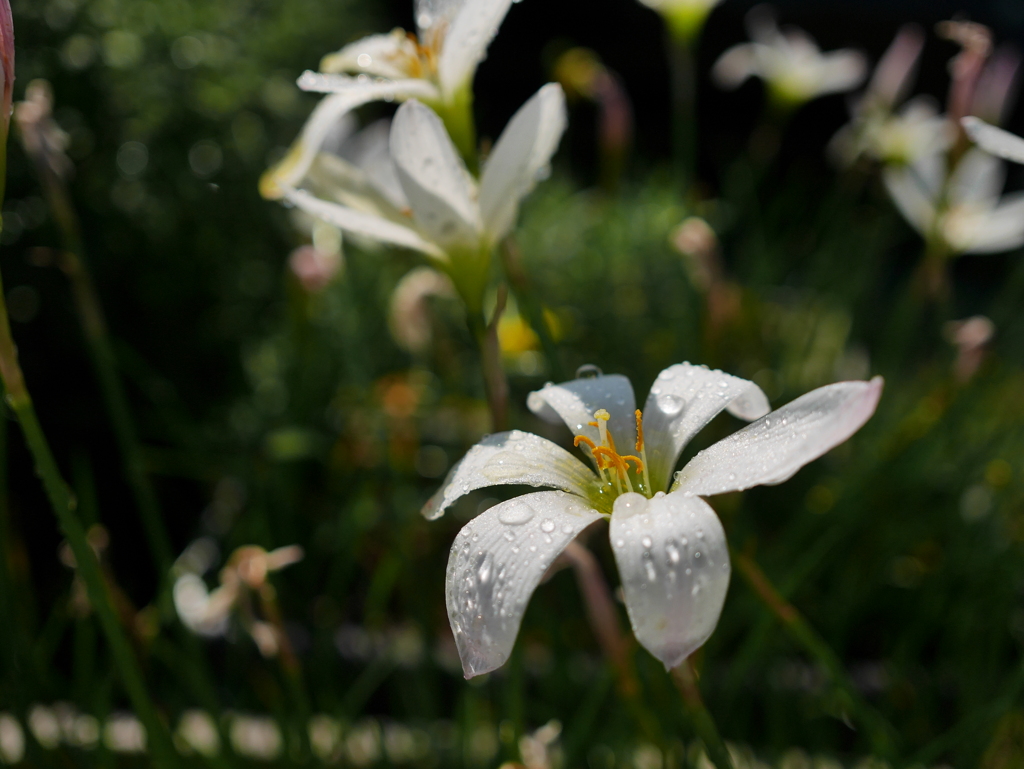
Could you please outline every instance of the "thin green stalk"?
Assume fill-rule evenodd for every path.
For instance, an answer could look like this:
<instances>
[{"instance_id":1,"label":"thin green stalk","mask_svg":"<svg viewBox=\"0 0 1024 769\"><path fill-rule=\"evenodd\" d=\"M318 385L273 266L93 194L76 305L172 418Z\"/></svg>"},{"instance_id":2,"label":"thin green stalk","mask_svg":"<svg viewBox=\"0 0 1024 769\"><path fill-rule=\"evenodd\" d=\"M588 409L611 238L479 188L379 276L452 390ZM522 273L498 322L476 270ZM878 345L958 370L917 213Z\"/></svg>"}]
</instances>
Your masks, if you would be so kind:
<instances>
[{"instance_id":1,"label":"thin green stalk","mask_svg":"<svg viewBox=\"0 0 1024 769\"><path fill-rule=\"evenodd\" d=\"M696 70L693 42L693 37L680 34L670 28L668 44L669 62L672 81L672 102L673 156L678 183L691 188L695 180L697 139Z\"/></svg>"},{"instance_id":2,"label":"thin green stalk","mask_svg":"<svg viewBox=\"0 0 1024 769\"><path fill-rule=\"evenodd\" d=\"M20 368L11 369L12 359L7 353L13 352L5 304L0 297L0 352L4 361L0 365L8 391L8 402L18 418L25 440L34 459L37 474L42 480L48 499L74 555L88 595L109 645L124 688L138 717L146 728L151 756L156 767L177 767L177 761L166 727L160 719L145 687L142 671L117 616L102 576L95 554L87 543L85 531L75 512L76 503L62 477L46 440L21 376Z\"/></svg>"},{"instance_id":3,"label":"thin green stalk","mask_svg":"<svg viewBox=\"0 0 1024 769\"><path fill-rule=\"evenodd\" d=\"M508 236L501 245L502 264L505 274L514 292L519 305L531 327L537 335L547 363L550 376L557 381L563 381L567 378L557 346L551 335L544 313L543 306L523 266L522 255L514 236Z\"/></svg>"},{"instance_id":4,"label":"thin green stalk","mask_svg":"<svg viewBox=\"0 0 1024 769\"><path fill-rule=\"evenodd\" d=\"M126 473L165 594L174 557L169 537L164 526L157 496L146 470L141 444L138 438L124 388L120 377L99 298L84 260L84 251L78 218L65 188L49 167L39 169L43 186L52 211L62 233L64 249L60 265L69 279L76 307L105 405L109 414Z\"/></svg>"},{"instance_id":5,"label":"thin green stalk","mask_svg":"<svg viewBox=\"0 0 1024 769\"><path fill-rule=\"evenodd\" d=\"M863 726L874 753L886 757L894 756L898 735L884 717L862 699L850 681L840 659L823 638L815 631L794 606L786 601L753 559L745 554L730 548L730 554L741 575L766 606L782 623L785 629L826 672L839 693L842 703L850 712L851 716Z\"/></svg>"},{"instance_id":6,"label":"thin green stalk","mask_svg":"<svg viewBox=\"0 0 1024 769\"><path fill-rule=\"evenodd\" d=\"M485 323L483 317L467 307L467 317L471 332L478 346L486 395L492 421L492 430L496 432L508 429L508 410L509 390L508 383L501 360L501 352L497 334L497 328L507 300L507 287L503 286L499 289L498 299L493 315L489 323Z\"/></svg>"},{"instance_id":7,"label":"thin green stalk","mask_svg":"<svg viewBox=\"0 0 1024 769\"><path fill-rule=\"evenodd\" d=\"M688 659L672 671L672 677L681 693L687 713L697 735L703 743L710 760L719 769L733 769L733 764L728 751L721 737L714 720L704 703L697 684L697 677L690 660Z\"/></svg>"}]
</instances>

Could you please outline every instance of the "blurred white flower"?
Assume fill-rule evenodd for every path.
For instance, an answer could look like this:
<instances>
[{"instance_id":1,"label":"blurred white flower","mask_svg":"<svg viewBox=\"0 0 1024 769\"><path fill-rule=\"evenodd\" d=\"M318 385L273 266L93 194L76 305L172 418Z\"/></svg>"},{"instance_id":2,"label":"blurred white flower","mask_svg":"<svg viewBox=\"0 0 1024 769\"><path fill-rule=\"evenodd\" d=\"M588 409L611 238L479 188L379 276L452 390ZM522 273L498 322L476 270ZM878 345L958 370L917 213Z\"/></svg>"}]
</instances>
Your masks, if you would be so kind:
<instances>
[{"instance_id":1,"label":"blurred white flower","mask_svg":"<svg viewBox=\"0 0 1024 769\"><path fill-rule=\"evenodd\" d=\"M674 37L686 41L692 40L701 31L709 13L723 0L640 0L640 2L658 12L665 20Z\"/></svg>"},{"instance_id":2,"label":"blurred white flower","mask_svg":"<svg viewBox=\"0 0 1024 769\"><path fill-rule=\"evenodd\" d=\"M308 727L308 735L311 749L314 755L323 762L332 762L337 760L337 754L342 734L342 726L340 720L324 714L318 714L311 718Z\"/></svg>"},{"instance_id":3,"label":"blurred white flower","mask_svg":"<svg viewBox=\"0 0 1024 769\"><path fill-rule=\"evenodd\" d=\"M103 735L104 744L111 752L136 754L146 752L146 729L134 714L128 713L116 713L111 715L104 726Z\"/></svg>"},{"instance_id":4,"label":"blurred white flower","mask_svg":"<svg viewBox=\"0 0 1024 769\"><path fill-rule=\"evenodd\" d=\"M29 729L36 741L45 749L55 749L60 742L61 736L61 728L56 714L52 708L41 704L35 704L29 709L27 721Z\"/></svg>"},{"instance_id":5,"label":"blurred white flower","mask_svg":"<svg viewBox=\"0 0 1024 769\"><path fill-rule=\"evenodd\" d=\"M780 107L789 108L823 95L851 91L863 81L867 68L864 54L847 48L823 54L812 38L804 31L794 27L779 30L772 11L764 6L756 6L747 14L747 26L752 42L737 45L725 51L712 67L712 79L723 89L734 89L754 75L766 83L773 102Z\"/></svg>"},{"instance_id":6,"label":"blurred white flower","mask_svg":"<svg viewBox=\"0 0 1024 769\"><path fill-rule=\"evenodd\" d=\"M66 153L69 143L69 137L52 117L53 99L52 87L47 80L37 79L29 83L25 91L25 100L15 105L14 116L20 138L27 154L44 174L51 174L58 179L66 180L73 173L73 165Z\"/></svg>"},{"instance_id":7,"label":"blurred white flower","mask_svg":"<svg viewBox=\"0 0 1024 769\"><path fill-rule=\"evenodd\" d=\"M257 620L243 600L246 589L260 596L267 586L267 575L300 561L303 556L303 549L296 545L276 549L269 552L258 546L242 546L235 551L220 574L220 585L211 592L201 575L210 565L206 559L195 556L196 547L190 546L176 564L177 575L172 593L176 610L183 624L197 634L213 637L222 635L226 632L231 613L235 609L243 610L243 623L265 656L275 656L278 650L277 630L264 622ZM197 563L203 566L201 570L192 570Z\"/></svg>"},{"instance_id":8,"label":"blurred white flower","mask_svg":"<svg viewBox=\"0 0 1024 769\"><path fill-rule=\"evenodd\" d=\"M413 269L400 280L392 293L388 316L389 328L396 343L408 352L421 355L428 350L434 337L430 310L431 300L437 298L455 298L455 289L447 276L429 267L421 266Z\"/></svg>"},{"instance_id":9,"label":"blurred white flower","mask_svg":"<svg viewBox=\"0 0 1024 769\"><path fill-rule=\"evenodd\" d=\"M557 769L561 764L561 751L558 745L558 739L562 730L561 722L552 720L533 732L523 735L519 741L519 749L523 764L528 769Z\"/></svg>"},{"instance_id":10,"label":"blurred white flower","mask_svg":"<svg viewBox=\"0 0 1024 769\"><path fill-rule=\"evenodd\" d=\"M985 316L978 315L962 320L947 322L943 329L944 336L957 350L957 356L954 362L953 371L955 378L961 382L968 382L980 367L985 357L987 347L996 331L994 323Z\"/></svg>"},{"instance_id":11,"label":"blurred white flower","mask_svg":"<svg viewBox=\"0 0 1024 769\"><path fill-rule=\"evenodd\" d=\"M962 118L961 124L968 135L980 148L997 157L1019 164L1024 164L1024 139L972 116Z\"/></svg>"},{"instance_id":12,"label":"blurred white flower","mask_svg":"<svg viewBox=\"0 0 1024 769\"><path fill-rule=\"evenodd\" d=\"M280 729L276 721L269 717L236 714L231 717L229 732L232 747L237 754L247 758L266 761L276 760L282 753L283 741Z\"/></svg>"},{"instance_id":13,"label":"blurred white flower","mask_svg":"<svg viewBox=\"0 0 1024 769\"><path fill-rule=\"evenodd\" d=\"M398 109L389 131L382 123L368 127L342 146L349 158L321 151L320 144L302 173L272 171L264 178L264 195L280 194L300 209L355 236L419 251L432 258L450 274L463 296L481 295L493 246L511 230L521 201L544 174L566 126L564 93L558 84L545 85L517 111L496 143L484 167L479 183L469 174L438 114L417 100L408 101Z\"/></svg>"},{"instance_id":14,"label":"blurred white flower","mask_svg":"<svg viewBox=\"0 0 1024 769\"><path fill-rule=\"evenodd\" d=\"M564 421L593 462L591 469L563 448L539 436L517 431L489 435L456 465L422 513L435 520L457 499L474 490L494 485L511 484L557 489L531 493L490 507L462 529L452 547L446 577L447 611L467 678L497 669L509 656L529 598L550 565L585 527L603 518L609 521L609 533L622 582L627 610L638 641L669 668L676 666L706 641L717 623L729 581L730 565L724 530L713 510L701 497L781 482L856 432L873 413L883 386L880 377L868 382L842 382L819 388L770 414L766 396L754 383L684 362L660 373L641 414L628 378L618 375L583 378L530 393L528 407L547 421ZM722 410L756 421L697 455L680 471L666 494L677 460L688 441Z\"/></svg>"},{"instance_id":15,"label":"blurred white flower","mask_svg":"<svg viewBox=\"0 0 1024 769\"><path fill-rule=\"evenodd\" d=\"M11 764L19 763L24 756L25 748L25 738L23 729L17 719L11 714L7 712L0 712L0 763Z\"/></svg>"},{"instance_id":16,"label":"blurred white flower","mask_svg":"<svg viewBox=\"0 0 1024 769\"><path fill-rule=\"evenodd\" d=\"M1024 193L1013 193L1000 197L1005 175L1005 163L977 149L967 152L950 172L946 156L942 154L927 155L910 166L886 168L883 175L886 187L895 204L908 222L926 239L948 255L971 253L996 253L1011 250L1024 244Z\"/></svg>"},{"instance_id":17,"label":"blurred white flower","mask_svg":"<svg viewBox=\"0 0 1024 769\"><path fill-rule=\"evenodd\" d=\"M175 733L175 743L186 753L194 752L209 758L218 755L220 750L220 737L213 717L205 711L195 709L185 711L182 715Z\"/></svg>"}]
</instances>

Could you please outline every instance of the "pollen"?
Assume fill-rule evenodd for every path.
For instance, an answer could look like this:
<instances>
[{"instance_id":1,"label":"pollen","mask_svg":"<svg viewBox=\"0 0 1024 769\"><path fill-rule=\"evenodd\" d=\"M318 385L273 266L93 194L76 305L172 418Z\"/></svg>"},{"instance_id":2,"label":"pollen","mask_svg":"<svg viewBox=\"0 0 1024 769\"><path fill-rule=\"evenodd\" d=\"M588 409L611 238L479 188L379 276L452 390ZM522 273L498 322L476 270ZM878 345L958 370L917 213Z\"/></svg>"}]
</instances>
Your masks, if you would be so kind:
<instances>
[{"instance_id":1,"label":"pollen","mask_svg":"<svg viewBox=\"0 0 1024 769\"><path fill-rule=\"evenodd\" d=\"M650 484L647 471L642 428L642 413L636 410L637 437L636 448L640 456L619 454L612 434L608 429L608 423L611 419L611 415L606 409L599 409L594 414L594 421L587 424L597 428L600 434L600 445L595 444L593 440L586 436L577 436L574 441L574 446L587 445L593 456L599 473L606 484L614 483L616 491L620 494L625 491L634 492L634 485L630 473L631 468L637 481L643 480L639 489L650 496Z\"/></svg>"}]
</instances>

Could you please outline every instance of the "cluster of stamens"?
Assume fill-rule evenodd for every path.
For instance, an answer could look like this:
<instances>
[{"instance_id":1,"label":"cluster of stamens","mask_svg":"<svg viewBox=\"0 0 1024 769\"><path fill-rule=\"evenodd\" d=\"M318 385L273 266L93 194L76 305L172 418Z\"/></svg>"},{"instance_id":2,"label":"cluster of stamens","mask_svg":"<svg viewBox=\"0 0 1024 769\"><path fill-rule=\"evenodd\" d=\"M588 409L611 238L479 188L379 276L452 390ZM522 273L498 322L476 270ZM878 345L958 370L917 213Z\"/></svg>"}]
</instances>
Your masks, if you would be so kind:
<instances>
[{"instance_id":1,"label":"cluster of stamens","mask_svg":"<svg viewBox=\"0 0 1024 769\"><path fill-rule=\"evenodd\" d=\"M615 487L617 494L638 491L650 497L652 492L648 474L643 432L642 413L639 409L635 411L637 437L635 447L639 455L620 454L617 450L615 442L607 427L610 415L607 410L601 409L594 413L595 421L587 423L598 429L601 440L600 446L596 444L589 438L580 434L573 440L576 447L584 444L589 448L602 479L606 485ZM629 473L631 463L637 478L637 489L635 489Z\"/></svg>"}]
</instances>

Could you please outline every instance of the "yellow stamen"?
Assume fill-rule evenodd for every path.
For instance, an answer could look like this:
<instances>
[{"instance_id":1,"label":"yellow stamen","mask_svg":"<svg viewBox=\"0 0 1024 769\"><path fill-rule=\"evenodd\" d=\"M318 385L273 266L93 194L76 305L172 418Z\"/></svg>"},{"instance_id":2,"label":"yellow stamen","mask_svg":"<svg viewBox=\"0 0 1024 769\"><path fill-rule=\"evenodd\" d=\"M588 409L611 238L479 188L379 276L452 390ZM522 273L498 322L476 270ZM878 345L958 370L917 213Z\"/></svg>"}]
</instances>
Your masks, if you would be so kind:
<instances>
[{"instance_id":1,"label":"yellow stamen","mask_svg":"<svg viewBox=\"0 0 1024 769\"><path fill-rule=\"evenodd\" d=\"M593 441L587 437L582 435L577 435L574 440L574 447L578 448L581 443L585 443L592 451L597 448Z\"/></svg>"},{"instance_id":2,"label":"yellow stamen","mask_svg":"<svg viewBox=\"0 0 1024 769\"><path fill-rule=\"evenodd\" d=\"M607 423L610 419L610 415L608 411L604 409L599 409L594 415L600 435L602 446L610 446L608 439Z\"/></svg>"}]
</instances>

